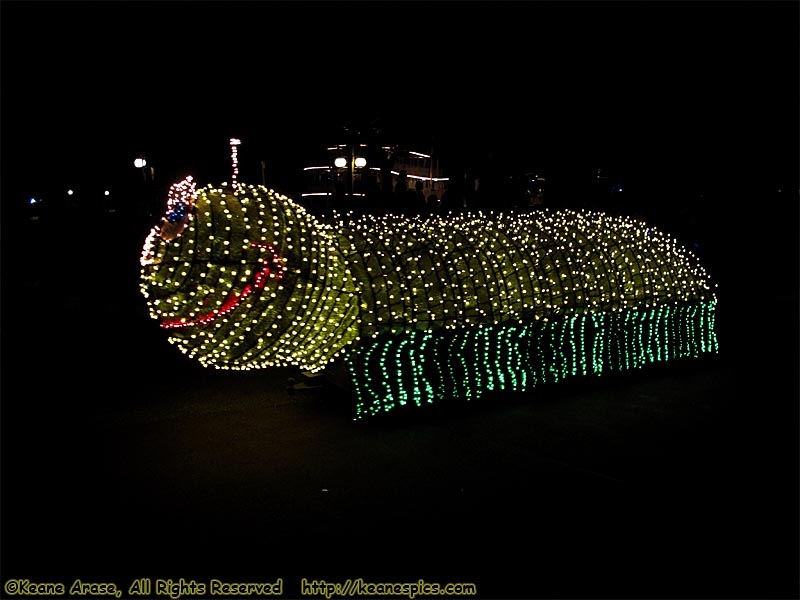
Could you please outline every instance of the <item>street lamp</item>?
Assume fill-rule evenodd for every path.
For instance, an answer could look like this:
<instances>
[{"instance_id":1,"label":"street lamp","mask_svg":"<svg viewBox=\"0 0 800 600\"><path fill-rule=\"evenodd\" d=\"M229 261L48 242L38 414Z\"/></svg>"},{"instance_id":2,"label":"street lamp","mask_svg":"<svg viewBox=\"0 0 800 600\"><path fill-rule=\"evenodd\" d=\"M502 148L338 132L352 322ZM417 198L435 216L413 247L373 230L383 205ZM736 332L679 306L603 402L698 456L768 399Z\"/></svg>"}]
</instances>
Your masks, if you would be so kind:
<instances>
[{"instance_id":1,"label":"street lamp","mask_svg":"<svg viewBox=\"0 0 800 600\"><path fill-rule=\"evenodd\" d=\"M355 168L364 168L367 163L366 158L355 156L354 148L351 147L349 157L339 156L334 159L334 166L337 168L345 168L349 166L348 171L348 176L349 192L350 196L354 196L354 190Z\"/></svg>"},{"instance_id":2,"label":"street lamp","mask_svg":"<svg viewBox=\"0 0 800 600\"><path fill-rule=\"evenodd\" d=\"M152 167L147 168L147 162L144 156L141 155L134 160L134 164L135 168L140 169L142 173L144 182L148 182L148 171L150 181L152 181L154 173Z\"/></svg>"},{"instance_id":3,"label":"street lamp","mask_svg":"<svg viewBox=\"0 0 800 600\"><path fill-rule=\"evenodd\" d=\"M148 166L147 159L141 154L132 161L135 168L139 169L142 173L143 181L141 188L141 201L139 204L139 209L144 217L145 213L149 218L153 216L156 204L154 185L154 170L152 166Z\"/></svg>"}]
</instances>

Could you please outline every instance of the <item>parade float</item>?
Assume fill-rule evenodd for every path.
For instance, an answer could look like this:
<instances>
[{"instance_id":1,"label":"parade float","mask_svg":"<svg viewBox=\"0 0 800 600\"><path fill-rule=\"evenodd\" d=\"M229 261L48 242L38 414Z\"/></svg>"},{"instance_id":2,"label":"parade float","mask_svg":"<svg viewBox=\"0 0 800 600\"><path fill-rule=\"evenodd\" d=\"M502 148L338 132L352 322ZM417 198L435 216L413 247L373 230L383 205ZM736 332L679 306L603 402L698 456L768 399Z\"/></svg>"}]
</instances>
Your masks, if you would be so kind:
<instances>
[{"instance_id":1,"label":"parade float","mask_svg":"<svg viewBox=\"0 0 800 600\"><path fill-rule=\"evenodd\" d=\"M567 379L637 369L650 364L717 353L715 317L716 298L708 275L695 256L667 234L635 219L588 211L540 209L520 214L474 213L414 217L362 215L320 220L292 199L266 187L237 182L236 145L232 139L234 170L232 182L198 188L191 176L171 187L164 216L147 235L141 255L141 289L151 313L181 352L205 366L220 369L257 369L292 366L313 374L345 365L356 418L439 403L475 399L493 390L525 391Z\"/></svg>"}]
</instances>

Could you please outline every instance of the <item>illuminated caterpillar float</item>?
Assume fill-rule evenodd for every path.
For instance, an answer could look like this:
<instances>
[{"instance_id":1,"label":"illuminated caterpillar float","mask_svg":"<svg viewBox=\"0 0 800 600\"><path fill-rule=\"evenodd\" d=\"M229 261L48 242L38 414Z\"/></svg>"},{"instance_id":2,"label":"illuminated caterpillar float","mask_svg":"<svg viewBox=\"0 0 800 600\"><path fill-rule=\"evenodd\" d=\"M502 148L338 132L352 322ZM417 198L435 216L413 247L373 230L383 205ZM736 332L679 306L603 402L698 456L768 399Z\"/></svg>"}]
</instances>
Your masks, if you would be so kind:
<instances>
[{"instance_id":1,"label":"illuminated caterpillar float","mask_svg":"<svg viewBox=\"0 0 800 600\"><path fill-rule=\"evenodd\" d=\"M567 378L640 368L646 364L718 352L714 323L716 300L707 275L694 256L665 234L634 219L589 212L539 210L524 214L483 213L427 217L369 216L320 221L289 198L264 187L236 184L198 189L190 177L170 189L166 216L148 234L142 251L142 289L151 313L182 352L210 368L252 369L291 365L315 373L344 361L349 373L357 418L436 402L476 398L490 390L522 391Z\"/></svg>"}]
</instances>

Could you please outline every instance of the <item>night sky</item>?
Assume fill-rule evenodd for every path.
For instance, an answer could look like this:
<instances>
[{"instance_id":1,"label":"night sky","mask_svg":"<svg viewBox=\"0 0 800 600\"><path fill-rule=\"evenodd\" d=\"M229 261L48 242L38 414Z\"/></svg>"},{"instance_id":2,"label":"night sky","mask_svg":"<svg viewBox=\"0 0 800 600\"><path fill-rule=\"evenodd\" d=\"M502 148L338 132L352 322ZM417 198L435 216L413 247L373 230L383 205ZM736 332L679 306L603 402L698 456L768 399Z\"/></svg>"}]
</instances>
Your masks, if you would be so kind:
<instances>
[{"instance_id":1,"label":"night sky","mask_svg":"<svg viewBox=\"0 0 800 600\"><path fill-rule=\"evenodd\" d=\"M602 167L647 180L652 187L733 188L744 178L773 187L789 186L797 170L797 3L793 2L571 2L319 3L297 2L7 2L3 2L3 155L16 190L43 180L59 183L77 175L95 180L130 167L137 152L148 154L165 175L192 170L201 182L227 177L228 137L241 137L242 170L260 176L259 161L268 158L276 186L312 151L339 140L343 125L380 122L385 135L425 147L432 143L450 162L479 172L490 154L510 169L536 169L569 174Z\"/></svg>"}]
</instances>

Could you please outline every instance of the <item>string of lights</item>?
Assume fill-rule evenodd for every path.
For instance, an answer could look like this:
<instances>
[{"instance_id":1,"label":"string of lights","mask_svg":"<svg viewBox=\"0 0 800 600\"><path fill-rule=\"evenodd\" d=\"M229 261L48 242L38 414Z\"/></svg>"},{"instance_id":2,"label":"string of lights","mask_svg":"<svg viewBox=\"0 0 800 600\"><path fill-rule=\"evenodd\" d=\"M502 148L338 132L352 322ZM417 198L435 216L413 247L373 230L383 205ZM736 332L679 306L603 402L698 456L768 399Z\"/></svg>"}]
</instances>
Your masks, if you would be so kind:
<instances>
[{"instance_id":1,"label":"string of lights","mask_svg":"<svg viewBox=\"0 0 800 600\"><path fill-rule=\"evenodd\" d=\"M196 189L190 177L172 188L165 218L147 235L142 254L142 290L151 312L181 352L211 368L244 369L292 366L317 373L341 357L349 364L360 416L408 405L420 405L455 395L470 398L492 389L523 389L569 375L585 375L635 368L653 362L717 351L713 317L716 301L707 274L694 256L661 231L633 219L585 211L539 211L523 214L481 213L420 218L335 215L329 220L318 220L291 199L265 187L241 184Z\"/></svg>"},{"instance_id":2,"label":"string of lights","mask_svg":"<svg viewBox=\"0 0 800 600\"><path fill-rule=\"evenodd\" d=\"M348 356L347 363L356 396L355 417L372 416L405 407L480 398L485 392L497 390L520 392L574 377L626 371L658 362L686 358L697 358L704 354L717 352L718 344L714 329L714 301L685 305L665 305L653 308L574 315L560 319L538 321L521 325L499 325L428 332L415 331L403 336L384 334L364 342Z\"/></svg>"}]
</instances>

